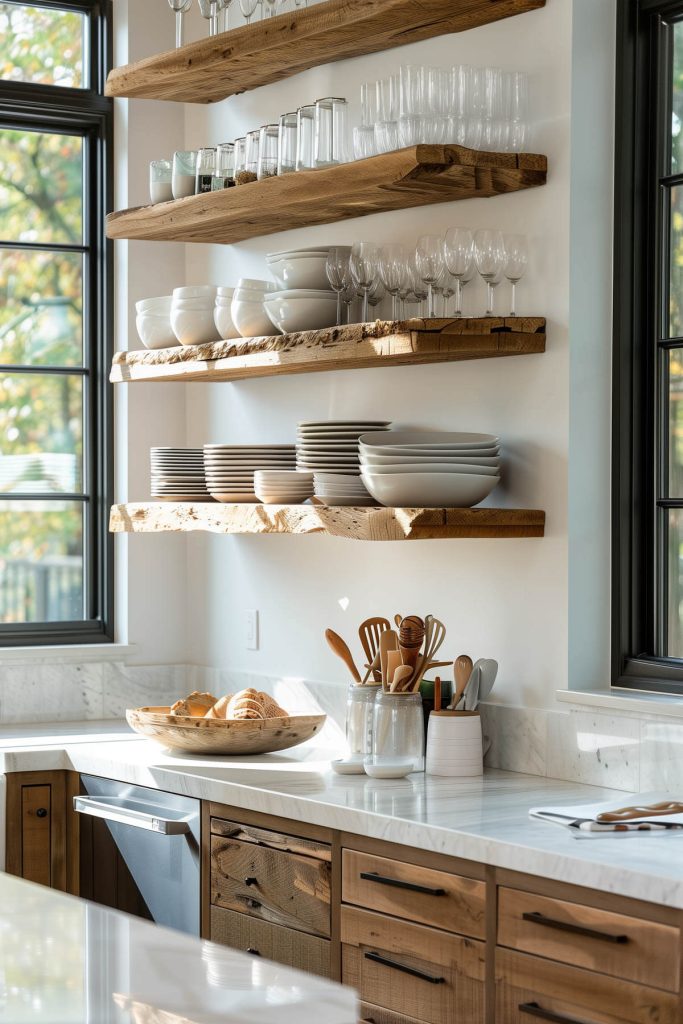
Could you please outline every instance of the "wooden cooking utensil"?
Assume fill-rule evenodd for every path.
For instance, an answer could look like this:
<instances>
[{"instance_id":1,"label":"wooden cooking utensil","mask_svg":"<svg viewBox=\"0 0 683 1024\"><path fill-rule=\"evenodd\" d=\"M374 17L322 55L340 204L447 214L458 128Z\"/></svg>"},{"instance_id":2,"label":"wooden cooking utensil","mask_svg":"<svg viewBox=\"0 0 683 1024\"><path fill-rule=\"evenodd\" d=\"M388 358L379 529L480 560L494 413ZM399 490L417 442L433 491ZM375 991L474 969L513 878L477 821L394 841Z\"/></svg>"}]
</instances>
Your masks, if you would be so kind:
<instances>
[{"instance_id":1,"label":"wooden cooking utensil","mask_svg":"<svg viewBox=\"0 0 683 1024\"><path fill-rule=\"evenodd\" d=\"M396 613L394 617L394 622L398 630L400 628L403 617L400 614Z\"/></svg>"},{"instance_id":2,"label":"wooden cooking utensil","mask_svg":"<svg viewBox=\"0 0 683 1024\"><path fill-rule=\"evenodd\" d=\"M361 685L366 685L369 679L371 673L380 674L380 679L375 681L381 682L380 661L380 652L378 649L372 661L364 666L366 668L366 672L361 682Z\"/></svg>"},{"instance_id":3,"label":"wooden cooking utensil","mask_svg":"<svg viewBox=\"0 0 683 1024\"><path fill-rule=\"evenodd\" d=\"M405 692L408 688L410 680L413 674L413 671L411 667L406 665L400 665L395 671L391 687L391 692Z\"/></svg>"},{"instance_id":4,"label":"wooden cooking utensil","mask_svg":"<svg viewBox=\"0 0 683 1024\"><path fill-rule=\"evenodd\" d=\"M419 652L424 640L425 632L424 621L418 616L412 615L404 618L401 622L399 633L399 647L403 659L403 663L415 668L419 657Z\"/></svg>"},{"instance_id":5,"label":"wooden cooking utensil","mask_svg":"<svg viewBox=\"0 0 683 1024\"><path fill-rule=\"evenodd\" d=\"M367 663L372 663L379 649L379 640L382 633L390 628L390 622L385 618L377 617L367 619L362 622L359 628L359 638L365 654ZM373 674L376 681L380 681L381 677L379 671L375 670Z\"/></svg>"},{"instance_id":6,"label":"wooden cooking utensil","mask_svg":"<svg viewBox=\"0 0 683 1024\"><path fill-rule=\"evenodd\" d=\"M425 620L425 633L424 652L418 662L414 672L413 683L414 688L417 688L427 665L433 661L435 655L443 643L446 633L446 629L443 623L433 616L428 615Z\"/></svg>"},{"instance_id":7,"label":"wooden cooking utensil","mask_svg":"<svg viewBox=\"0 0 683 1024\"><path fill-rule=\"evenodd\" d=\"M387 653L386 666L387 664L387 682L390 688L393 681L396 670L403 664L400 651L397 649L395 650L389 650Z\"/></svg>"},{"instance_id":8,"label":"wooden cooking utensil","mask_svg":"<svg viewBox=\"0 0 683 1024\"><path fill-rule=\"evenodd\" d=\"M325 636L330 647L335 654L344 662L356 683L361 684L361 676L356 666L352 655L345 641L335 632L328 628L325 632Z\"/></svg>"},{"instance_id":9,"label":"wooden cooking utensil","mask_svg":"<svg viewBox=\"0 0 683 1024\"><path fill-rule=\"evenodd\" d=\"M440 676L436 676L434 686L434 710L437 714L441 709L441 680Z\"/></svg>"},{"instance_id":10,"label":"wooden cooking utensil","mask_svg":"<svg viewBox=\"0 0 683 1024\"><path fill-rule=\"evenodd\" d=\"M455 687L455 691L449 709L454 710L457 708L473 669L473 661L468 655L460 655L455 660L453 664Z\"/></svg>"},{"instance_id":11,"label":"wooden cooking utensil","mask_svg":"<svg viewBox=\"0 0 683 1024\"><path fill-rule=\"evenodd\" d=\"M387 659L388 651L398 651L398 634L393 630L390 629L383 632L380 637L380 653L381 677L383 689L388 689Z\"/></svg>"},{"instance_id":12,"label":"wooden cooking utensil","mask_svg":"<svg viewBox=\"0 0 683 1024\"><path fill-rule=\"evenodd\" d=\"M628 821L636 818L683 814L683 802L671 801L642 806L633 806L600 813L595 818L596 822L607 823Z\"/></svg>"}]
</instances>

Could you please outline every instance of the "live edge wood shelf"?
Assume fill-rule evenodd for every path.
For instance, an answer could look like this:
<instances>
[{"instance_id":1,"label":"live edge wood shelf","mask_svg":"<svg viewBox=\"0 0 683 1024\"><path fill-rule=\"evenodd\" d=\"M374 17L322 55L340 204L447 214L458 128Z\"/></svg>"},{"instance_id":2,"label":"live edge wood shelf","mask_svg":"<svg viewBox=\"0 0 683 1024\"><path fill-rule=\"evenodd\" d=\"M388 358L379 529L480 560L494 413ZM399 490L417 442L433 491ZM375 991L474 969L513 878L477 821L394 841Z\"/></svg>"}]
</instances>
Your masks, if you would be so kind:
<instances>
[{"instance_id":1,"label":"live edge wood shelf","mask_svg":"<svg viewBox=\"0 0 683 1024\"><path fill-rule=\"evenodd\" d=\"M107 219L107 235L113 239L149 240L229 244L259 236L378 213L478 197L489 197L544 185L547 173L547 159L539 154L481 152L455 145L417 145L366 159L319 170L301 171L173 201L111 213Z\"/></svg>"},{"instance_id":2,"label":"live edge wood shelf","mask_svg":"<svg viewBox=\"0 0 683 1024\"><path fill-rule=\"evenodd\" d=\"M120 352L115 355L110 377L112 382L214 382L319 371L469 360L545 352L545 319L536 317L518 318L482 318L428 319L416 318L402 322L382 321L264 338L244 339L160 350Z\"/></svg>"},{"instance_id":3,"label":"live edge wood shelf","mask_svg":"<svg viewBox=\"0 0 683 1024\"><path fill-rule=\"evenodd\" d=\"M543 7L546 0L435 0L328 0L323 3L252 24L113 70L107 80L106 95L200 103L214 102L235 94L284 79L310 68L331 62L384 50L444 34L462 31Z\"/></svg>"},{"instance_id":4,"label":"live edge wood shelf","mask_svg":"<svg viewBox=\"0 0 683 1024\"><path fill-rule=\"evenodd\" d=\"M202 531L225 534L262 534L273 533L306 534L316 533L356 540L387 541L431 539L503 538L543 537L546 513L538 510L481 508L467 509L433 509L366 507L327 507L319 505L273 506L254 504L184 503L148 502L112 506L109 529L115 533L187 532Z\"/></svg>"}]
</instances>

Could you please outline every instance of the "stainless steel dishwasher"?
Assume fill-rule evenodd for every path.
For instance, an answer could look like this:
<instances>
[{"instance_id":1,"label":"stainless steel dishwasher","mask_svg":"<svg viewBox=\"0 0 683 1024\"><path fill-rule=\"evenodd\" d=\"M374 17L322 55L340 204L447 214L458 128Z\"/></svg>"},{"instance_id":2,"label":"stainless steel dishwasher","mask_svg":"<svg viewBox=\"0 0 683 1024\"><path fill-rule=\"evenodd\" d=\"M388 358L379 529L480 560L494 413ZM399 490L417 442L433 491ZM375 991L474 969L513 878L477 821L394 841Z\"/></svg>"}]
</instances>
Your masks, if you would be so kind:
<instances>
[{"instance_id":1,"label":"stainless steel dishwasher","mask_svg":"<svg viewBox=\"0 0 683 1024\"><path fill-rule=\"evenodd\" d=\"M89 882L82 885L82 894L98 902L147 917L158 923L197 936L200 931L200 802L192 798L87 775L81 775L81 787L85 794L74 797L74 808L91 827L81 829L81 863L90 865Z\"/></svg>"}]
</instances>

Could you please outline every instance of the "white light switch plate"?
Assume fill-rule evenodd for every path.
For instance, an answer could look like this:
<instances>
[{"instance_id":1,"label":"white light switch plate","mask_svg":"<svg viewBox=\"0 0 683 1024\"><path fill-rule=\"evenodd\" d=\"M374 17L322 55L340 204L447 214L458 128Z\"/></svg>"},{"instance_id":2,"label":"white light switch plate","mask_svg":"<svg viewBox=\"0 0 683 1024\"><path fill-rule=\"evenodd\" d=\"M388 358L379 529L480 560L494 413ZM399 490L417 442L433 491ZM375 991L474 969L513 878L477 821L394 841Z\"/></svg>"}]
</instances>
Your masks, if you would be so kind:
<instances>
[{"instance_id":1,"label":"white light switch plate","mask_svg":"<svg viewBox=\"0 0 683 1024\"><path fill-rule=\"evenodd\" d=\"M246 648L250 650L258 650L259 644L259 614L257 609L250 609L246 611Z\"/></svg>"}]
</instances>

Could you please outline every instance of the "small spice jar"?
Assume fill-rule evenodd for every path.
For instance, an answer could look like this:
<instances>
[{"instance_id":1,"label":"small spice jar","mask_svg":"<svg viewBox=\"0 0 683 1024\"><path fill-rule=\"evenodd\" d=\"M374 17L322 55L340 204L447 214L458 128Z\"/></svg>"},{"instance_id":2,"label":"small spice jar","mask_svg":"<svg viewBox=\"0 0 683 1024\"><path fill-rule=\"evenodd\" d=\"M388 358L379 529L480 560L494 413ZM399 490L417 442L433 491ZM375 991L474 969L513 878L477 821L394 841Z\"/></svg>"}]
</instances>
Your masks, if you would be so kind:
<instances>
[{"instance_id":1,"label":"small spice jar","mask_svg":"<svg viewBox=\"0 0 683 1024\"><path fill-rule=\"evenodd\" d=\"M198 153L196 168L195 190L195 194L209 193L212 189L212 183L214 174L216 155L216 150L213 148L201 148Z\"/></svg>"},{"instance_id":2,"label":"small spice jar","mask_svg":"<svg viewBox=\"0 0 683 1024\"><path fill-rule=\"evenodd\" d=\"M259 146L257 172L257 178L261 180L278 175L278 155L279 125L272 124L261 127L259 135Z\"/></svg>"},{"instance_id":3,"label":"small spice jar","mask_svg":"<svg viewBox=\"0 0 683 1024\"><path fill-rule=\"evenodd\" d=\"M221 190L235 185L235 157L234 153L235 149L234 143L225 143L219 145L216 150L215 164L212 182L212 190Z\"/></svg>"},{"instance_id":4,"label":"small spice jar","mask_svg":"<svg viewBox=\"0 0 683 1024\"><path fill-rule=\"evenodd\" d=\"M235 178L236 184L239 185L252 182L257 180L259 141L260 129L249 131L245 138L245 146L244 165L243 169L236 171Z\"/></svg>"},{"instance_id":5,"label":"small spice jar","mask_svg":"<svg viewBox=\"0 0 683 1024\"><path fill-rule=\"evenodd\" d=\"M299 108L297 112L297 140L296 171L313 168L313 150L315 105L307 105Z\"/></svg>"},{"instance_id":6,"label":"small spice jar","mask_svg":"<svg viewBox=\"0 0 683 1024\"><path fill-rule=\"evenodd\" d=\"M278 175L296 171L297 133L297 112L291 112L281 115L279 122L278 147Z\"/></svg>"}]
</instances>

